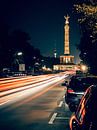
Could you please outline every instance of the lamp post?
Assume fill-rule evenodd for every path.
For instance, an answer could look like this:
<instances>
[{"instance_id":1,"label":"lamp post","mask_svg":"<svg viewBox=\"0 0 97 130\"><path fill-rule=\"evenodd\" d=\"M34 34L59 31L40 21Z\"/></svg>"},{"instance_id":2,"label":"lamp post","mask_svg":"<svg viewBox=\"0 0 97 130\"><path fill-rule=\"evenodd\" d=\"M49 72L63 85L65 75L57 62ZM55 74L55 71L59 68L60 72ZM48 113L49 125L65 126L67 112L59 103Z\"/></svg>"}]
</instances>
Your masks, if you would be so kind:
<instances>
[{"instance_id":1,"label":"lamp post","mask_svg":"<svg viewBox=\"0 0 97 130\"><path fill-rule=\"evenodd\" d=\"M23 64L24 62L23 58L23 54L20 50L20 52L17 52L16 55L16 59L18 60L18 64Z\"/></svg>"},{"instance_id":2,"label":"lamp post","mask_svg":"<svg viewBox=\"0 0 97 130\"><path fill-rule=\"evenodd\" d=\"M17 55L18 55L19 65L19 71L23 72L24 70L25 72L25 66L23 58L23 53L22 52L18 52Z\"/></svg>"},{"instance_id":3,"label":"lamp post","mask_svg":"<svg viewBox=\"0 0 97 130\"><path fill-rule=\"evenodd\" d=\"M16 52L15 55L14 61L16 68L17 71L25 71L25 66L23 58L23 52L19 51L20 52Z\"/></svg>"}]
</instances>

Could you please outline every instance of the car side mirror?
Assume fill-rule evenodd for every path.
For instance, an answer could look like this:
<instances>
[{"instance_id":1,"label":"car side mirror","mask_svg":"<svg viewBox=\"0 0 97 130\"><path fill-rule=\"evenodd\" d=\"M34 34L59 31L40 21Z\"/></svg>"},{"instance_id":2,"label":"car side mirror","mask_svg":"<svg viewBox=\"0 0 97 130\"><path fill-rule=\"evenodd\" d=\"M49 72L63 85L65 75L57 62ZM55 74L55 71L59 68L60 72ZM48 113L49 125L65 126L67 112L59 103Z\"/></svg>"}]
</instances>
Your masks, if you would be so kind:
<instances>
[{"instance_id":1,"label":"car side mirror","mask_svg":"<svg viewBox=\"0 0 97 130\"><path fill-rule=\"evenodd\" d=\"M68 81L65 81L66 84L68 84Z\"/></svg>"},{"instance_id":2,"label":"car side mirror","mask_svg":"<svg viewBox=\"0 0 97 130\"><path fill-rule=\"evenodd\" d=\"M68 86L68 81L65 81L65 82L60 85L64 86Z\"/></svg>"}]
</instances>

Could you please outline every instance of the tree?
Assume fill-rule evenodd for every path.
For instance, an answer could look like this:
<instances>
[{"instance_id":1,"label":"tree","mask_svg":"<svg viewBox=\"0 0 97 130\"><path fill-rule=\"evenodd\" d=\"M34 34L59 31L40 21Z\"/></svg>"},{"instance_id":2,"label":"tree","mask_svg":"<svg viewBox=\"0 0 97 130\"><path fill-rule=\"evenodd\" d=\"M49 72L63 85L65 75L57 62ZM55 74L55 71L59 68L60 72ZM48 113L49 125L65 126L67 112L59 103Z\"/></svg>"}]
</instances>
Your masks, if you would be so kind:
<instances>
[{"instance_id":1,"label":"tree","mask_svg":"<svg viewBox=\"0 0 97 130\"><path fill-rule=\"evenodd\" d=\"M97 70L96 65L97 67L97 61L96 63L97 59L97 6L97 2L92 0L88 0L86 1L84 0L78 4L74 5L78 20L79 24L80 24L81 32L81 36L80 45L79 43L78 47L80 51L80 57L83 61L83 62L89 66L90 70L91 73L96 74L97 74Z\"/></svg>"},{"instance_id":2,"label":"tree","mask_svg":"<svg viewBox=\"0 0 97 130\"><path fill-rule=\"evenodd\" d=\"M39 49L35 49L31 44L31 39L28 33L24 32L20 30L15 30L15 31L11 33L10 40L10 45L11 55L12 53L14 59L15 54L16 56L16 60L17 59L17 55L16 54L19 52L22 52L23 53L22 58L25 60L23 61L26 65L26 69L30 68L28 67L33 67L34 63L37 59L41 59L41 57ZM36 58L34 61L33 57L37 57Z\"/></svg>"},{"instance_id":3,"label":"tree","mask_svg":"<svg viewBox=\"0 0 97 130\"><path fill-rule=\"evenodd\" d=\"M41 55L39 49L34 48L31 44L31 39L28 33L24 32L20 30L16 30L12 32L11 33L7 25L3 23L0 23L0 61L1 59L0 66L1 71L4 68L11 68L11 66L15 72L16 71L18 70L19 63L25 63L26 65L26 69L33 67L36 61L40 62L41 60ZM18 56L18 52L22 52L22 56ZM36 57L35 59L32 57ZM13 68L14 65L15 68Z\"/></svg>"}]
</instances>

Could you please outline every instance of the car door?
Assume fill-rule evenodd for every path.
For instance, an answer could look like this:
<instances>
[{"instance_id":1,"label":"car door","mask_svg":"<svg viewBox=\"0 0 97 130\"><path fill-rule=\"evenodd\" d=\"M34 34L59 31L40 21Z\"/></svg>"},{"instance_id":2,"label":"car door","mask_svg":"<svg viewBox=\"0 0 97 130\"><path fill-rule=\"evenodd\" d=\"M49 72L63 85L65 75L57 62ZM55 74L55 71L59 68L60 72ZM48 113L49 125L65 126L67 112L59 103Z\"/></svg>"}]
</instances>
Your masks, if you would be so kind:
<instances>
[{"instance_id":1,"label":"car door","mask_svg":"<svg viewBox=\"0 0 97 130\"><path fill-rule=\"evenodd\" d=\"M85 125L86 121L86 117L88 120L87 115L88 101L91 95L91 88L90 88L85 92L84 96L83 96L77 111L76 114L77 119L79 122L81 128L85 127L86 126L85 130L86 128L87 130L88 125L87 123L87 126Z\"/></svg>"}]
</instances>

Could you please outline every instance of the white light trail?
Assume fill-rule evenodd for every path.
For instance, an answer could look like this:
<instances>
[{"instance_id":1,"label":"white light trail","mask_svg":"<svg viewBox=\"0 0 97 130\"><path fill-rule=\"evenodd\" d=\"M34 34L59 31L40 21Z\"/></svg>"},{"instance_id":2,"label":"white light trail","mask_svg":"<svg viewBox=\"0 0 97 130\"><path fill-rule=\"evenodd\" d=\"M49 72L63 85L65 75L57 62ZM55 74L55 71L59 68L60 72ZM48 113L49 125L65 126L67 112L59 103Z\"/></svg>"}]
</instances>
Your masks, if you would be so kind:
<instances>
[{"instance_id":1,"label":"white light trail","mask_svg":"<svg viewBox=\"0 0 97 130\"><path fill-rule=\"evenodd\" d=\"M68 76L66 75L57 75L53 76L53 78L51 78L45 81L36 83L31 85L28 85L23 87L17 88L10 90L2 92L1 93L0 95L2 96L0 99L0 104L1 106L6 105L8 105L20 100L23 99L27 98L28 96L32 96L39 93L40 92L41 92L50 86L60 82L61 81Z\"/></svg>"}]
</instances>

